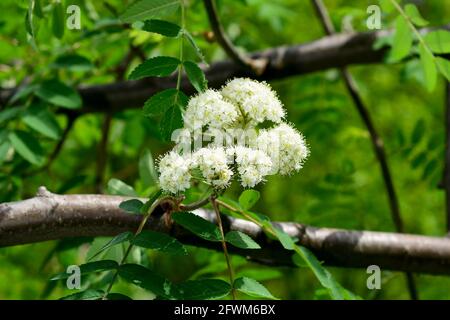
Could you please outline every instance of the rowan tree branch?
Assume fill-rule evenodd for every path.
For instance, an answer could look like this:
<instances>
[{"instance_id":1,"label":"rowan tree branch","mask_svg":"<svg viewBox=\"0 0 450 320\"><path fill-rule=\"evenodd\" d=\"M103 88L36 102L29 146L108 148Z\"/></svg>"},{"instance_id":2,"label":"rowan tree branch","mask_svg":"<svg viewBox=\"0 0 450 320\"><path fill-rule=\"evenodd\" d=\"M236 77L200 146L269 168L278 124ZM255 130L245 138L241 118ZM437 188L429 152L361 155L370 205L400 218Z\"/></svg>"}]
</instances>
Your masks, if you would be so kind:
<instances>
[{"instance_id":1,"label":"rowan tree branch","mask_svg":"<svg viewBox=\"0 0 450 320\"><path fill-rule=\"evenodd\" d=\"M325 37L315 41L298 45L277 47L248 55L253 59L268 58L268 63L266 68L260 76L256 76L250 71L231 60L220 61L211 64L209 68L204 69L210 88L219 88L229 79L235 77L250 77L260 80L273 80L320 71L332 68L338 68L351 65L381 63L388 48L372 49L376 40L391 33L388 29L382 31L346 34L339 34ZM149 97L159 91L175 87L176 81L176 76L165 78L148 78L136 81L130 81L118 82L110 84L79 87L79 92L83 100L83 108L78 111L81 113L104 112L114 112L132 108L140 108ZM186 94L194 94L195 90L184 76L181 87ZM14 89L0 89L0 99L9 96ZM450 29L450 24L440 27L440 29ZM421 32L425 33L431 29L422 29Z\"/></svg>"},{"instance_id":2,"label":"rowan tree branch","mask_svg":"<svg viewBox=\"0 0 450 320\"><path fill-rule=\"evenodd\" d=\"M129 198L116 196L98 195L55 195L41 187L36 197L27 200L0 204L0 246L10 246L71 237L113 236L123 232L136 230L141 220L140 216L126 213L118 207L121 202ZM375 264L386 270L396 270L435 274L450 275L450 238L367 231L356 231L313 227L291 222L277 224L294 238L298 239L298 243L312 250L320 260L331 266L365 268L370 265ZM231 253L240 255L257 262L273 265L292 265L292 252L282 249L278 242L267 238L258 226L248 221L223 216L222 220L225 231L234 230L244 232L253 238L262 246L262 250L246 250L229 247ZM204 241L174 224L170 227L164 222L165 216L160 208L150 216L145 228L169 233L185 243L221 251L220 243ZM215 223L215 212L198 208L194 213Z\"/></svg>"},{"instance_id":3,"label":"rowan tree branch","mask_svg":"<svg viewBox=\"0 0 450 320\"><path fill-rule=\"evenodd\" d=\"M254 59L243 54L238 51L234 46L227 36L220 21L217 11L216 5L214 0L203 0L204 4L208 17L209 21L215 37L221 46L227 54L232 60L238 64L251 70L257 75L261 75L266 67L268 62L269 61L265 58Z\"/></svg>"},{"instance_id":4,"label":"rowan tree branch","mask_svg":"<svg viewBox=\"0 0 450 320\"><path fill-rule=\"evenodd\" d=\"M377 131L368 108L364 103L359 91L351 74L345 66L340 69L341 76L344 81L345 86L353 101L355 106L369 133L375 154L379 163L390 207L391 215L397 232L404 233L404 225L401 216L398 198L395 189L392 176L389 167L383 141L380 135ZM327 35L331 35L335 34L335 29L330 17L327 9L322 0L311 0L315 10ZM411 298L417 301L418 295L414 279L412 273L406 273L406 279Z\"/></svg>"}]
</instances>

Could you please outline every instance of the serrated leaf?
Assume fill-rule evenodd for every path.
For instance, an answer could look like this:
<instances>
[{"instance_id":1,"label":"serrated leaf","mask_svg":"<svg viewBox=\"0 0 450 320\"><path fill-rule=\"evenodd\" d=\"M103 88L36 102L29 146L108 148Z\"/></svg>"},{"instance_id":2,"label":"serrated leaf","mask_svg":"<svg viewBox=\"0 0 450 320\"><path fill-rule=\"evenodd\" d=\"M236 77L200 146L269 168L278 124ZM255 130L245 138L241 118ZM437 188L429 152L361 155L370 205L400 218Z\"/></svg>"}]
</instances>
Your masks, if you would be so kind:
<instances>
[{"instance_id":1,"label":"serrated leaf","mask_svg":"<svg viewBox=\"0 0 450 320\"><path fill-rule=\"evenodd\" d=\"M107 271L117 269L119 266L117 262L112 260L102 260L98 261L90 262L83 264L79 266L80 270L80 274L83 275L87 274ZM54 276L50 279L51 281L62 280L69 278L72 274L67 272L63 272Z\"/></svg>"},{"instance_id":2,"label":"serrated leaf","mask_svg":"<svg viewBox=\"0 0 450 320\"><path fill-rule=\"evenodd\" d=\"M142 0L134 3L129 6L121 16L120 19L124 22L128 23L132 23L138 21L142 21L153 18L159 18L173 13L179 8L180 2L179 0Z\"/></svg>"},{"instance_id":3,"label":"serrated leaf","mask_svg":"<svg viewBox=\"0 0 450 320\"><path fill-rule=\"evenodd\" d=\"M182 112L185 108L188 102L188 97L181 91L177 90L175 95L172 96L169 104L161 119L160 126L161 135L164 141L170 141L173 132L177 129L183 126Z\"/></svg>"},{"instance_id":4,"label":"serrated leaf","mask_svg":"<svg viewBox=\"0 0 450 320\"><path fill-rule=\"evenodd\" d=\"M432 52L439 54L441 54L450 53L450 32L446 30L435 30L437 31L432 31L424 35L423 39Z\"/></svg>"},{"instance_id":5,"label":"serrated leaf","mask_svg":"<svg viewBox=\"0 0 450 320\"><path fill-rule=\"evenodd\" d=\"M133 245L149 249L157 250L163 252L175 255L186 255L187 253L186 248L176 239L164 233L152 231L145 230L138 234L132 241Z\"/></svg>"},{"instance_id":6,"label":"serrated leaf","mask_svg":"<svg viewBox=\"0 0 450 320\"><path fill-rule=\"evenodd\" d=\"M26 160L33 164L40 165L44 162L44 152L38 141L34 136L27 132L23 131L14 131L9 134L9 140L17 153L21 156Z\"/></svg>"},{"instance_id":7,"label":"serrated leaf","mask_svg":"<svg viewBox=\"0 0 450 320\"><path fill-rule=\"evenodd\" d=\"M207 63L203 54L200 48L199 48L191 34L186 30L182 30L183 34L183 35L190 45L191 45L195 52L197 56L203 63L207 64Z\"/></svg>"},{"instance_id":8,"label":"serrated leaf","mask_svg":"<svg viewBox=\"0 0 450 320\"><path fill-rule=\"evenodd\" d=\"M64 11L63 4L60 2L55 2L54 4L53 2L52 23L52 29L54 36L60 39L63 37L64 33L65 26Z\"/></svg>"},{"instance_id":9,"label":"serrated leaf","mask_svg":"<svg viewBox=\"0 0 450 320\"><path fill-rule=\"evenodd\" d=\"M255 190L250 189L248 190L243 191L239 198L239 203L241 207L245 210L249 210L250 209L256 204L260 197L260 193L259 192Z\"/></svg>"},{"instance_id":10,"label":"serrated leaf","mask_svg":"<svg viewBox=\"0 0 450 320\"><path fill-rule=\"evenodd\" d=\"M77 109L81 107L82 101L80 96L77 91L66 85L58 80L54 79L55 80L48 80L41 83L36 89L35 94L40 98L54 105L70 109Z\"/></svg>"},{"instance_id":11,"label":"serrated leaf","mask_svg":"<svg viewBox=\"0 0 450 320\"><path fill-rule=\"evenodd\" d=\"M214 279L202 279L198 280L193 280L180 283L174 285L172 292L174 298L182 300L204 300L219 299L224 297L229 294L231 290L231 286L226 282L222 280Z\"/></svg>"},{"instance_id":12,"label":"serrated leaf","mask_svg":"<svg viewBox=\"0 0 450 320\"><path fill-rule=\"evenodd\" d=\"M211 241L221 241L221 236L219 228L214 224L190 212L176 212L172 214L173 220L177 223L193 233L204 239Z\"/></svg>"},{"instance_id":13,"label":"serrated leaf","mask_svg":"<svg viewBox=\"0 0 450 320\"><path fill-rule=\"evenodd\" d=\"M118 179L112 178L114 179L110 179L107 185L108 187L108 193L114 195L120 195L127 196L136 197L137 195L133 188L122 181Z\"/></svg>"},{"instance_id":14,"label":"serrated leaf","mask_svg":"<svg viewBox=\"0 0 450 320\"><path fill-rule=\"evenodd\" d=\"M129 80L136 80L145 77L162 77L167 76L174 72L181 63L179 59L173 57L161 56L156 56L158 57L151 58L145 61L134 69L129 76Z\"/></svg>"},{"instance_id":15,"label":"serrated leaf","mask_svg":"<svg viewBox=\"0 0 450 320\"><path fill-rule=\"evenodd\" d=\"M75 54L66 54L68 55L63 55L58 57L51 65L51 67L55 68L59 68L74 71L86 71L91 70L94 66L91 62L90 60L83 56Z\"/></svg>"},{"instance_id":16,"label":"serrated leaf","mask_svg":"<svg viewBox=\"0 0 450 320\"><path fill-rule=\"evenodd\" d=\"M422 68L424 72L427 90L431 92L432 91L433 91L436 85L437 79L437 70L435 62L434 57L424 46L421 42L419 45L420 62L421 61Z\"/></svg>"},{"instance_id":17,"label":"serrated leaf","mask_svg":"<svg viewBox=\"0 0 450 320\"><path fill-rule=\"evenodd\" d=\"M243 233L239 231L229 231L225 236L225 240L234 246L239 248L246 249L259 249L261 248L258 243L257 243L250 237L246 234Z\"/></svg>"},{"instance_id":18,"label":"serrated leaf","mask_svg":"<svg viewBox=\"0 0 450 320\"><path fill-rule=\"evenodd\" d=\"M149 149L145 149L139 161L139 175L145 187L148 187L153 186L158 184L158 175L155 166L153 158L151 153Z\"/></svg>"},{"instance_id":19,"label":"serrated leaf","mask_svg":"<svg viewBox=\"0 0 450 320\"><path fill-rule=\"evenodd\" d=\"M31 128L44 135L55 140L60 138L61 134L61 129L54 115L38 104L29 108L25 113L22 119L25 124Z\"/></svg>"},{"instance_id":20,"label":"serrated leaf","mask_svg":"<svg viewBox=\"0 0 450 320\"><path fill-rule=\"evenodd\" d=\"M413 37L410 29L405 19L401 16L396 17L396 26L394 35L394 39L392 44L392 48L389 55L389 62L397 62L401 60L407 56L410 52L412 47L413 41Z\"/></svg>"},{"instance_id":21,"label":"serrated leaf","mask_svg":"<svg viewBox=\"0 0 450 320\"><path fill-rule=\"evenodd\" d=\"M440 57L436 57L436 62L439 70L442 75L449 81L450 81L450 61Z\"/></svg>"},{"instance_id":22,"label":"serrated leaf","mask_svg":"<svg viewBox=\"0 0 450 320\"><path fill-rule=\"evenodd\" d=\"M272 295L262 284L255 280L247 277L242 277L235 280L234 283L233 287L237 290L252 297L259 298L263 298L277 300L277 298Z\"/></svg>"},{"instance_id":23,"label":"serrated leaf","mask_svg":"<svg viewBox=\"0 0 450 320\"><path fill-rule=\"evenodd\" d=\"M429 24L429 22L423 18L417 7L413 4L406 4L405 8L404 9L407 16L409 17L413 24L419 27L423 27Z\"/></svg>"},{"instance_id":24,"label":"serrated leaf","mask_svg":"<svg viewBox=\"0 0 450 320\"><path fill-rule=\"evenodd\" d=\"M133 237L133 233L129 232L124 232L114 237L97 251L97 252L90 257L89 256L88 260L92 260L93 259L101 253L110 248L116 245L123 243L132 239Z\"/></svg>"},{"instance_id":25,"label":"serrated leaf","mask_svg":"<svg viewBox=\"0 0 450 320\"><path fill-rule=\"evenodd\" d=\"M183 63L187 76L191 83L198 92L202 92L206 90L207 88L207 81L203 72L198 66L197 64L191 61L184 61Z\"/></svg>"},{"instance_id":26,"label":"serrated leaf","mask_svg":"<svg viewBox=\"0 0 450 320\"><path fill-rule=\"evenodd\" d=\"M172 283L168 280L161 276L155 273L149 269L143 266L134 264L123 264L119 269L119 276L128 282L138 286L151 292L161 297L170 298L170 293L172 289Z\"/></svg>"},{"instance_id":27,"label":"serrated leaf","mask_svg":"<svg viewBox=\"0 0 450 320\"><path fill-rule=\"evenodd\" d=\"M145 20L142 30L149 32L157 33L167 37L176 37L179 35L181 28L177 25L168 21L153 19L149 20Z\"/></svg>"},{"instance_id":28,"label":"serrated leaf","mask_svg":"<svg viewBox=\"0 0 450 320\"><path fill-rule=\"evenodd\" d=\"M275 225L274 224L272 229L275 231L276 236L284 248L288 250L294 250L295 246L295 243L293 239L285 232L280 228ZM268 224L271 222L267 222L264 224Z\"/></svg>"},{"instance_id":29,"label":"serrated leaf","mask_svg":"<svg viewBox=\"0 0 450 320\"><path fill-rule=\"evenodd\" d=\"M144 105L143 112L145 116L152 116L161 114L167 110L170 106L174 104L175 98L178 93L178 89L172 88L157 93L152 96L146 101Z\"/></svg>"},{"instance_id":30,"label":"serrated leaf","mask_svg":"<svg viewBox=\"0 0 450 320\"><path fill-rule=\"evenodd\" d=\"M131 199L123 201L119 204L119 208L129 213L140 214L141 214L141 210L144 205L144 203L138 199Z\"/></svg>"},{"instance_id":31,"label":"serrated leaf","mask_svg":"<svg viewBox=\"0 0 450 320\"><path fill-rule=\"evenodd\" d=\"M87 290L79 292L60 298L60 300L99 300L103 298L104 292L105 291L101 290L87 289Z\"/></svg>"}]
</instances>

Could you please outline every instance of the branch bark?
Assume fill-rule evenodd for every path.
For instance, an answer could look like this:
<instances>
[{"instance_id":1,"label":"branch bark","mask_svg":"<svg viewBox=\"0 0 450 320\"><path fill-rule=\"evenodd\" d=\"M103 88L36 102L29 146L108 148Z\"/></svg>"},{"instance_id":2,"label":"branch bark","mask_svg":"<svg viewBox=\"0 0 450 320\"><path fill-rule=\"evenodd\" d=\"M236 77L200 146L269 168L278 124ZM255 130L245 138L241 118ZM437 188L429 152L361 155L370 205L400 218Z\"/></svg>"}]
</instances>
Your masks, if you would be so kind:
<instances>
[{"instance_id":1,"label":"branch bark","mask_svg":"<svg viewBox=\"0 0 450 320\"><path fill-rule=\"evenodd\" d=\"M123 232L136 230L140 222L141 216L126 213L117 206L127 197L100 195L56 195L41 187L36 197L27 200L0 204L0 246L10 246L70 237L89 236L113 236ZM364 268L375 263L383 269L435 274L450 275L450 239L426 236L366 231L354 231L338 229L317 228L293 222L277 223L289 234L297 239L299 244L311 249L325 264L334 266ZM243 232L255 239L264 248L260 250L244 250L230 247L230 253L244 256L251 260L272 265L292 265L292 252L282 249L278 242L268 239L258 226L248 221L223 216L223 225L225 230L235 230ZM162 209L158 209L151 216L144 228L169 233L185 243L221 251L220 243L204 241L175 225L168 227L164 220ZM216 221L214 211L199 209L194 212L200 216L213 222Z\"/></svg>"},{"instance_id":2,"label":"branch bark","mask_svg":"<svg viewBox=\"0 0 450 320\"><path fill-rule=\"evenodd\" d=\"M229 79L235 77L250 77L260 80L273 80L320 71L332 68L338 68L351 65L381 63L387 48L385 47L377 50L373 49L373 45L378 38L388 35L392 31L382 30L381 31L346 34L339 34L325 37L312 42L298 45L277 47L250 54L251 59L267 58L268 63L262 75L255 77L251 71L230 60L215 62L209 68L205 68L205 73L211 88L217 88L221 86ZM145 101L152 95L161 90L175 87L176 81L176 76L165 78L148 78L136 81L126 81L103 85L81 86L79 92L83 100L83 108L78 112L82 113L103 112L114 112L132 108L141 108ZM187 78L183 78L181 89L188 94L196 93ZM2 89L0 93L0 99L3 99L11 94L15 89ZM440 28L450 29L450 24ZM431 29L422 29L423 33Z\"/></svg>"}]
</instances>

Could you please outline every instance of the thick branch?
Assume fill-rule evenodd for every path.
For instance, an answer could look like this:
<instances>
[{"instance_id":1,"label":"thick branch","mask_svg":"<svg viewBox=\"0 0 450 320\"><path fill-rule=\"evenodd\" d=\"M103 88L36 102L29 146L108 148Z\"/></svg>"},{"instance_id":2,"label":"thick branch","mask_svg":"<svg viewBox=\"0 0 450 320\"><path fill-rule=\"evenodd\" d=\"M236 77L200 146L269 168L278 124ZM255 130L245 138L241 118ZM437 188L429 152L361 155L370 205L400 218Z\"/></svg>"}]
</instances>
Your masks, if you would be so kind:
<instances>
[{"instance_id":1,"label":"thick branch","mask_svg":"<svg viewBox=\"0 0 450 320\"><path fill-rule=\"evenodd\" d=\"M56 195L49 192L43 187L35 198L22 201L0 204L0 246L9 246L70 237L87 236L112 236L123 232L136 230L140 221L140 216L125 213L118 207L119 203L127 198L117 196L95 195ZM450 275L450 239L413 235L365 231L354 231L312 227L296 223L278 223L287 233L298 239L300 244L311 249L325 264L344 267L365 267L375 264L385 269ZM230 248L231 253L239 254L259 262L276 265L291 265L292 252L283 250L277 242L266 238L261 229L251 222L224 216L223 220L224 228L241 231L253 237L264 248L260 250L243 250ZM188 233L175 225L168 230L161 211L156 211L149 220L145 228L170 233L185 243L220 250L220 243L216 243L204 241ZM214 213L207 210L198 209L195 213L211 221L215 221Z\"/></svg>"},{"instance_id":2,"label":"thick branch","mask_svg":"<svg viewBox=\"0 0 450 320\"><path fill-rule=\"evenodd\" d=\"M330 36L305 44L272 48L262 52L254 53L250 55L253 59L262 58L267 58L269 62L263 74L255 79L262 80L270 80L281 79L289 76L305 74L328 69L360 64L381 63L387 48L373 50L373 44L378 38L388 35L390 31L384 31L347 34L341 34ZM131 108L140 108L149 97L160 90L175 87L177 77L167 78L149 78L137 81L128 81L104 85L88 86L80 87L79 91L83 100L83 108L79 111L83 113L98 112L113 112ZM205 71L210 87L217 88L224 84L226 80L235 77L255 77L252 72L233 61L228 60L214 63ZM185 77L182 83L182 89L188 94L196 93ZM0 95L2 99L10 94L12 90L1 90ZM450 28L449 24L442 28Z\"/></svg>"}]
</instances>

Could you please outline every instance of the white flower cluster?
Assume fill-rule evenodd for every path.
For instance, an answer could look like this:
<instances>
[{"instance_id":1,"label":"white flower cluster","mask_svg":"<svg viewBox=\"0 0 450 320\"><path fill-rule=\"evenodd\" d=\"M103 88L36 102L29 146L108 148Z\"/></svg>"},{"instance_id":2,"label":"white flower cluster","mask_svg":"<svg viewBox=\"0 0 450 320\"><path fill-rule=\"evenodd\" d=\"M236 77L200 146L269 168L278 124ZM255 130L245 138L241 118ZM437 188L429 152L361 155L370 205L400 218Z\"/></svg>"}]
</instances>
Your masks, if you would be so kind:
<instances>
[{"instance_id":1,"label":"white flower cluster","mask_svg":"<svg viewBox=\"0 0 450 320\"><path fill-rule=\"evenodd\" d=\"M184 191L190 187L190 182L195 172L200 174L202 180L216 190L222 190L229 186L234 174L238 175L242 186L251 188L265 180L266 175L278 173L284 175L300 170L309 153L305 140L299 132L287 123L282 122L286 114L282 104L275 93L267 83L243 78L239 78L229 81L220 91L212 90L207 90L190 99L183 116L184 124L184 129L189 131L214 129L223 131L237 129L253 130L258 132L255 138L246 145L228 146L221 147L209 142L193 153L180 155L177 151L172 150L160 159L159 164L160 175L159 180L160 186L164 191L175 194ZM266 121L273 122L272 128L266 129L258 129L258 125ZM185 130L183 136L187 136Z\"/></svg>"}]
</instances>

